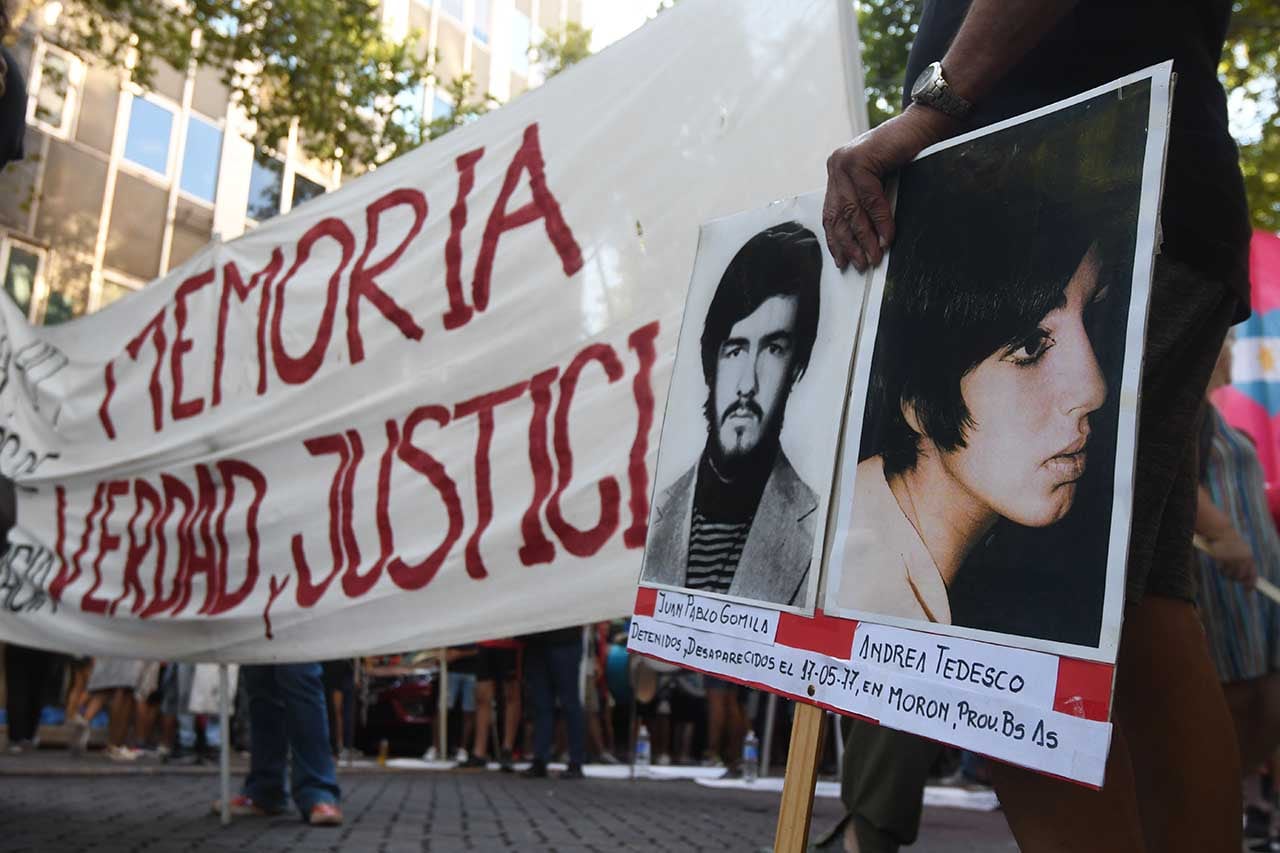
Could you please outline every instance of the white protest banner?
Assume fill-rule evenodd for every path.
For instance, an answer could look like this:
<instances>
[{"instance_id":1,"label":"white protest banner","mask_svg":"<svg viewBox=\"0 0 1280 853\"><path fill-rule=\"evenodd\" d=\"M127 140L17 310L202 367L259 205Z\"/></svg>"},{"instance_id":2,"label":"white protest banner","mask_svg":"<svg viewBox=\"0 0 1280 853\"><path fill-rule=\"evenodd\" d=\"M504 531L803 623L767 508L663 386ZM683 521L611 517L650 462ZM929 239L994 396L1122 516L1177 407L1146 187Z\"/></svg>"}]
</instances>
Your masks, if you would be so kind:
<instances>
[{"instance_id":1,"label":"white protest banner","mask_svg":"<svg viewBox=\"0 0 1280 853\"><path fill-rule=\"evenodd\" d=\"M0 640L98 654L235 661L304 660L452 644L609 618L628 611L645 542L657 430L700 222L822 185L826 154L865 127L851 4L834 0L792 2L688 0L624 40L487 117L226 244L215 244L134 296L62 327L29 328L9 301L0 304L1 472L18 484L17 524L0 571Z\"/></svg>"}]
</instances>

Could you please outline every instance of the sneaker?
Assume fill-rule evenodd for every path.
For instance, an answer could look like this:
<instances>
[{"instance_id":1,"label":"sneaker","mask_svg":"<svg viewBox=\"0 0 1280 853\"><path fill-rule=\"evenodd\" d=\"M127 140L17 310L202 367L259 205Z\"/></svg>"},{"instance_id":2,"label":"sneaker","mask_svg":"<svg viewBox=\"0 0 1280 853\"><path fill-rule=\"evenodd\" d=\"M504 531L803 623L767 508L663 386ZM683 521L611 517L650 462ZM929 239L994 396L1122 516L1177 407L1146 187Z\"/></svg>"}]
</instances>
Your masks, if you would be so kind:
<instances>
[{"instance_id":1,"label":"sneaker","mask_svg":"<svg viewBox=\"0 0 1280 853\"><path fill-rule=\"evenodd\" d=\"M429 763L433 763L438 760L439 754L435 746L430 746L423 755L423 760Z\"/></svg>"},{"instance_id":2,"label":"sneaker","mask_svg":"<svg viewBox=\"0 0 1280 853\"><path fill-rule=\"evenodd\" d=\"M267 809L260 806L250 797L243 794L232 796L229 805L229 809L231 817L273 816L281 813L281 809ZM212 804L212 813L221 815L221 800L215 800Z\"/></svg>"},{"instance_id":3,"label":"sneaker","mask_svg":"<svg viewBox=\"0 0 1280 853\"><path fill-rule=\"evenodd\" d=\"M544 779L548 777L548 771L545 762L535 760L527 769L522 772L522 777L529 779Z\"/></svg>"},{"instance_id":4,"label":"sneaker","mask_svg":"<svg viewBox=\"0 0 1280 853\"><path fill-rule=\"evenodd\" d=\"M657 760L657 765L666 767L672 765L672 760L669 754L661 754Z\"/></svg>"},{"instance_id":5,"label":"sneaker","mask_svg":"<svg viewBox=\"0 0 1280 853\"><path fill-rule=\"evenodd\" d=\"M604 751L597 758L598 762L607 765L617 765L621 763L619 759L609 751Z\"/></svg>"},{"instance_id":6,"label":"sneaker","mask_svg":"<svg viewBox=\"0 0 1280 853\"><path fill-rule=\"evenodd\" d=\"M307 822L313 826L338 826L342 824L343 820L342 812L336 803L322 802L313 806L310 811Z\"/></svg>"},{"instance_id":7,"label":"sneaker","mask_svg":"<svg viewBox=\"0 0 1280 853\"><path fill-rule=\"evenodd\" d=\"M576 780L585 778L583 771L582 766L578 764L570 763L565 771L559 774L558 778L561 780Z\"/></svg>"},{"instance_id":8,"label":"sneaker","mask_svg":"<svg viewBox=\"0 0 1280 853\"><path fill-rule=\"evenodd\" d=\"M468 754L466 750L459 748L455 754L454 758L455 762L460 764L468 760Z\"/></svg>"},{"instance_id":9,"label":"sneaker","mask_svg":"<svg viewBox=\"0 0 1280 853\"><path fill-rule=\"evenodd\" d=\"M481 756L473 755L458 763L457 767L460 769L483 769L487 767L488 762L487 758Z\"/></svg>"},{"instance_id":10,"label":"sneaker","mask_svg":"<svg viewBox=\"0 0 1280 853\"><path fill-rule=\"evenodd\" d=\"M140 753L126 746L113 746L109 745L106 749L106 755L110 760L118 762L134 762L140 757Z\"/></svg>"},{"instance_id":11,"label":"sneaker","mask_svg":"<svg viewBox=\"0 0 1280 853\"><path fill-rule=\"evenodd\" d=\"M24 751L23 745L18 742L14 742L7 745L7 753L14 755L22 754Z\"/></svg>"}]
</instances>

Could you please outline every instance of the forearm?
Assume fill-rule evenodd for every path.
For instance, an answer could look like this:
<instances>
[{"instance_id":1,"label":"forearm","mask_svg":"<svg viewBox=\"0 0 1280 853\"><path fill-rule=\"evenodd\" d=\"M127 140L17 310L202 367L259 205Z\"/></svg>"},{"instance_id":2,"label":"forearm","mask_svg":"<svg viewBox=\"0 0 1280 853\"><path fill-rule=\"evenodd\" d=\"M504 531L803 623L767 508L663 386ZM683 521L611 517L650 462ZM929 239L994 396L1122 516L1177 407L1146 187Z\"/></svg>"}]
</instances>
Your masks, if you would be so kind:
<instances>
[{"instance_id":1,"label":"forearm","mask_svg":"<svg viewBox=\"0 0 1280 853\"><path fill-rule=\"evenodd\" d=\"M1214 504L1208 490L1202 486L1198 488L1195 527L1195 533L1209 541L1216 541L1234 530L1229 517Z\"/></svg>"},{"instance_id":2,"label":"forearm","mask_svg":"<svg viewBox=\"0 0 1280 853\"><path fill-rule=\"evenodd\" d=\"M1079 0L974 0L942 62L949 86L959 95L972 103L977 102L1017 65L1076 4Z\"/></svg>"}]
</instances>

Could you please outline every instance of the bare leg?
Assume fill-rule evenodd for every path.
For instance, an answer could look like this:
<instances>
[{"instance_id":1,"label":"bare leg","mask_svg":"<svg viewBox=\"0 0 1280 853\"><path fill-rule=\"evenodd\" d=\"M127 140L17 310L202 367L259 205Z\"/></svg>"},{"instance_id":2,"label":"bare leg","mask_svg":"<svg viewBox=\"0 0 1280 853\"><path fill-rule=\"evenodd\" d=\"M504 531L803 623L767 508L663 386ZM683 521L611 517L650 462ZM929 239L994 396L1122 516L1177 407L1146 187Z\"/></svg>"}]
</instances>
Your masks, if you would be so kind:
<instances>
[{"instance_id":1,"label":"bare leg","mask_svg":"<svg viewBox=\"0 0 1280 853\"><path fill-rule=\"evenodd\" d=\"M1247 774L1252 774L1264 763L1280 743L1280 674L1274 673L1246 681L1223 684L1226 700L1235 724L1241 759L1242 770Z\"/></svg>"},{"instance_id":2,"label":"bare leg","mask_svg":"<svg viewBox=\"0 0 1280 853\"><path fill-rule=\"evenodd\" d=\"M474 757L487 758L489 754L489 738L493 715L493 701L496 690L496 683L492 680L485 680L476 682L475 693L476 710L475 715L475 732L473 748L470 754Z\"/></svg>"},{"instance_id":3,"label":"bare leg","mask_svg":"<svg viewBox=\"0 0 1280 853\"><path fill-rule=\"evenodd\" d=\"M512 678L505 682L503 692L504 696L503 749L509 752L514 750L520 722L521 706L520 684L518 679Z\"/></svg>"},{"instance_id":4,"label":"bare leg","mask_svg":"<svg viewBox=\"0 0 1280 853\"><path fill-rule=\"evenodd\" d=\"M84 717L87 721L92 721L92 719L98 715L106 704L111 695L111 691L107 690L96 691L89 695L85 706Z\"/></svg>"},{"instance_id":5,"label":"bare leg","mask_svg":"<svg viewBox=\"0 0 1280 853\"><path fill-rule=\"evenodd\" d=\"M706 751L709 758L716 757L723 759L724 755L721 751L722 741L724 734L727 701L729 697L728 691L709 689L706 692L707 720L708 730Z\"/></svg>"},{"instance_id":6,"label":"bare leg","mask_svg":"<svg viewBox=\"0 0 1280 853\"><path fill-rule=\"evenodd\" d=\"M331 696L333 715L331 725L336 746L336 755L341 756L345 747L344 703L342 690L332 690Z\"/></svg>"},{"instance_id":7,"label":"bare leg","mask_svg":"<svg viewBox=\"0 0 1280 853\"><path fill-rule=\"evenodd\" d=\"M1146 851L1164 853L1239 850L1241 838L1240 764L1228 710L1209 656L1201 623L1191 602L1151 596L1127 608L1118 664L1114 720L1116 726L1105 787L1098 792L994 762L993 779L1020 848L1027 853L1070 851Z\"/></svg>"},{"instance_id":8,"label":"bare leg","mask_svg":"<svg viewBox=\"0 0 1280 853\"><path fill-rule=\"evenodd\" d=\"M463 712L463 718L462 735L459 744L460 748L465 749L467 744L473 743L476 717L476 713L472 711L470 712Z\"/></svg>"},{"instance_id":9,"label":"bare leg","mask_svg":"<svg viewBox=\"0 0 1280 853\"><path fill-rule=\"evenodd\" d=\"M112 746L124 746L131 720L131 715L134 708L134 700L131 689L125 688L117 688L111 692L111 698L109 712L108 737L108 744Z\"/></svg>"}]
</instances>

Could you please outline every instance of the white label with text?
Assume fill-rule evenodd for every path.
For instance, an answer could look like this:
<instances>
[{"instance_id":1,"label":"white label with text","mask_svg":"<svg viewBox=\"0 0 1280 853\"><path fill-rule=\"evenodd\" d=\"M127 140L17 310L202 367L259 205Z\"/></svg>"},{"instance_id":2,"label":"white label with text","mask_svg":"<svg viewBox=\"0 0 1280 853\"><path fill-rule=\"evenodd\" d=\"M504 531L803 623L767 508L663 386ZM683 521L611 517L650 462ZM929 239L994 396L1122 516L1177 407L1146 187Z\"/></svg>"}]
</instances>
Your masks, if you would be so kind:
<instances>
[{"instance_id":1,"label":"white label with text","mask_svg":"<svg viewBox=\"0 0 1280 853\"><path fill-rule=\"evenodd\" d=\"M889 626L860 622L856 630L852 652L852 662L890 672L900 672L915 678L996 697L1047 710L1054 706L1059 659L1053 655Z\"/></svg>"},{"instance_id":2,"label":"white label with text","mask_svg":"<svg viewBox=\"0 0 1280 853\"><path fill-rule=\"evenodd\" d=\"M653 618L662 622L770 645L775 641L779 612L685 593L658 590Z\"/></svg>"},{"instance_id":3,"label":"white label with text","mask_svg":"<svg viewBox=\"0 0 1280 853\"><path fill-rule=\"evenodd\" d=\"M936 677L911 666L872 664L856 658L846 661L782 645L763 647L697 629L667 625L648 617L634 616L627 648L681 665L762 685L770 690L876 720L883 725L1094 786L1102 784L1112 725L1076 717L1022 702L1021 695L1041 696L1056 684L1056 667L1046 683L1031 688L1030 680L1045 677L1044 669L1021 669L1028 686L1018 694L979 687L963 680Z\"/></svg>"}]
</instances>

